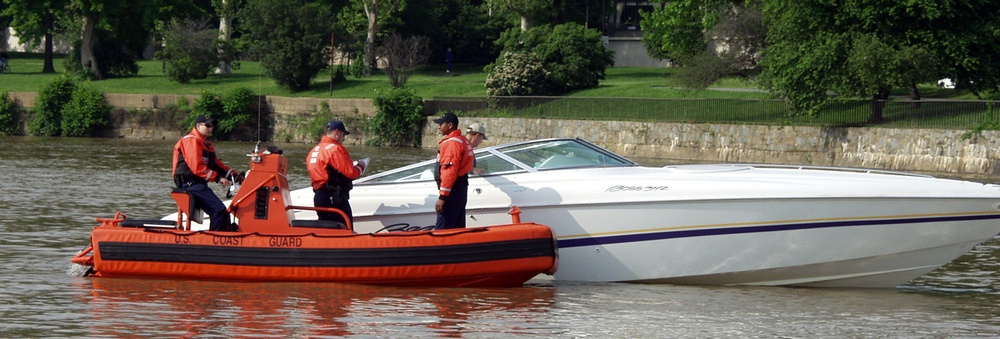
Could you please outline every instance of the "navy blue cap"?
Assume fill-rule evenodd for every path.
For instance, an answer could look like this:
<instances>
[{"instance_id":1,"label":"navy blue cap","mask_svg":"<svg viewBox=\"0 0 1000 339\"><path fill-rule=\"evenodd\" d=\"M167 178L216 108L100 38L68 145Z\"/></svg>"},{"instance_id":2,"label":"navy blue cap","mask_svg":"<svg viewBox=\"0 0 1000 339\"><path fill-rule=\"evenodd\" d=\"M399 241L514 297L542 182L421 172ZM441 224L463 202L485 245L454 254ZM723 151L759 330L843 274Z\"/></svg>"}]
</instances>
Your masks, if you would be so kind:
<instances>
[{"instance_id":1,"label":"navy blue cap","mask_svg":"<svg viewBox=\"0 0 1000 339\"><path fill-rule=\"evenodd\" d=\"M210 124L214 122L216 120L215 119L207 115L199 115L196 121L196 123L201 123Z\"/></svg>"},{"instance_id":2,"label":"navy blue cap","mask_svg":"<svg viewBox=\"0 0 1000 339\"><path fill-rule=\"evenodd\" d=\"M451 122L457 127L459 123L458 117L453 113L451 112L446 112L438 118L434 119L433 122L437 124L441 124L445 122Z\"/></svg>"},{"instance_id":3,"label":"navy blue cap","mask_svg":"<svg viewBox=\"0 0 1000 339\"><path fill-rule=\"evenodd\" d=\"M330 121L326 126L327 131L338 130L343 131L345 135L351 134L350 133L350 132L346 130L346 128L343 122L334 120Z\"/></svg>"}]
</instances>

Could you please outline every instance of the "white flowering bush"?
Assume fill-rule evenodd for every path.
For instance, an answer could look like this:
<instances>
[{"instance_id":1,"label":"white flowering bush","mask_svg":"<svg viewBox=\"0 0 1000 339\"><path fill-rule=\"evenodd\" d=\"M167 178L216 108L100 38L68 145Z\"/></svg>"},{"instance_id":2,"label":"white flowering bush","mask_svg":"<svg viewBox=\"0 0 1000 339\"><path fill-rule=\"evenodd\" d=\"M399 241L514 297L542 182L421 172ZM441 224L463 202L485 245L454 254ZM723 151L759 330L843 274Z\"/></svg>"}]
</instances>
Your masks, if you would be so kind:
<instances>
[{"instance_id":1,"label":"white flowering bush","mask_svg":"<svg viewBox=\"0 0 1000 339\"><path fill-rule=\"evenodd\" d=\"M547 83L551 73L545 69L541 61L535 53L528 53L518 52L516 53L506 53L501 57L501 61L488 73L485 84L488 96L514 96L551 95Z\"/></svg>"}]
</instances>

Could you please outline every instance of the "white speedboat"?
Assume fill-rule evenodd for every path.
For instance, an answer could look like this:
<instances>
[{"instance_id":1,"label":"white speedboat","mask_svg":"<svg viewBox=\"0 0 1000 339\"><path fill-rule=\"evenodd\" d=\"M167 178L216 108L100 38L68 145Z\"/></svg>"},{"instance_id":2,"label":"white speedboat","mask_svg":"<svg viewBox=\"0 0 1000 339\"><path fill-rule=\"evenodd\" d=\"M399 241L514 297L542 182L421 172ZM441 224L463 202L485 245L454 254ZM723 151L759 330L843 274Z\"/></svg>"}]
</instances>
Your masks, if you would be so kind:
<instances>
[{"instance_id":1,"label":"white speedboat","mask_svg":"<svg viewBox=\"0 0 1000 339\"><path fill-rule=\"evenodd\" d=\"M1000 233L1000 186L903 173L861 169L763 165L685 165L647 168L581 139L549 139L508 144L477 150L477 166L486 172L470 177L467 223L470 227L492 225L510 221L509 206L519 206L523 220L549 225L556 233L561 261L554 279L574 281L739 285L771 285L837 287L890 287L900 285L946 264ZM437 190L431 171L435 161L431 160L357 179L351 198L357 232L373 232L427 228L434 224ZM294 191L291 195L294 205L311 205L313 192L308 188ZM312 211L299 211L295 219L316 219Z\"/></svg>"}]
</instances>

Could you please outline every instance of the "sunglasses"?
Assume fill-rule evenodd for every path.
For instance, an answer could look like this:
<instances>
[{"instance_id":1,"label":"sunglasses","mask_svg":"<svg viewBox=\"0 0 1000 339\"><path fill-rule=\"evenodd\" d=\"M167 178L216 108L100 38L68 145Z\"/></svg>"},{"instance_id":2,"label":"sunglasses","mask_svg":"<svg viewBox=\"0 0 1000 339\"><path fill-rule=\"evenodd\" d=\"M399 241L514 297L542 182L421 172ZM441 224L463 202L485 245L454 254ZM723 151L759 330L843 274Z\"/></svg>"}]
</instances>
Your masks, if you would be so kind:
<instances>
[{"instance_id":1,"label":"sunglasses","mask_svg":"<svg viewBox=\"0 0 1000 339\"><path fill-rule=\"evenodd\" d=\"M205 124L205 127L210 128L210 129L215 127L215 125L213 124Z\"/></svg>"}]
</instances>

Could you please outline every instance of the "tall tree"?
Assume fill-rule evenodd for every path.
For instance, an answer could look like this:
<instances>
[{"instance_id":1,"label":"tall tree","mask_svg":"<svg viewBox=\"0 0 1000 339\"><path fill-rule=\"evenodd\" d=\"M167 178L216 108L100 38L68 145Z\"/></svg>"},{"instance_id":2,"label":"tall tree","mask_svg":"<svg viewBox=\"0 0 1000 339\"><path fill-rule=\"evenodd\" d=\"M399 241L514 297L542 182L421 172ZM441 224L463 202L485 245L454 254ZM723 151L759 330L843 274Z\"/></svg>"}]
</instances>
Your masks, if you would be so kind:
<instances>
[{"instance_id":1,"label":"tall tree","mask_svg":"<svg viewBox=\"0 0 1000 339\"><path fill-rule=\"evenodd\" d=\"M219 26L218 39L225 48L231 48L232 24L232 20L235 16L241 4L241 0L212 0L212 4L220 21ZM214 73L225 74L231 74L231 67L228 58L224 58L216 69ZM228 52L226 51L220 51L219 54Z\"/></svg>"},{"instance_id":2,"label":"tall tree","mask_svg":"<svg viewBox=\"0 0 1000 339\"><path fill-rule=\"evenodd\" d=\"M244 34L242 39L247 39L251 56L259 60L267 76L275 80L278 85L296 91L308 89L312 78L327 66L329 53L329 41L333 26L329 7L314 3L304 3L300 0L249 0L239 12L241 30Z\"/></svg>"},{"instance_id":3,"label":"tall tree","mask_svg":"<svg viewBox=\"0 0 1000 339\"><path fill-rule=\"evenodd\" d=\"M55 73L53 62L53 36L61 30L57 24L57 18L63 15L67 10L68 0L8 0L3 14L12 18L11 25L17 32L20 39L30 41L33 45L40 41L44 46L44 58L42 73Z\"/></svg>"},{"instance_id":4,"label":"tall tree","mask_svg":"<svg viewBox=\"0 0 1000 339\"><path fill-rule=\"evenodd\" d=\"M367 20L367 33L364 46L364 74L366 77L371 75L371 69L375 62L376 50L376 36L381 26L380 17L384 17L406 5L405 0L360 0Z\"/></svg>"},{"instance_id":5,"label":"tall tree","mask_svg":"<svg viewBox=\"0 0 1000 339\"><path fill-rule=\"evenodd\" d=\"M915 98L920 98L915 85L950 76L957 79L959 84L975 91L996 90L1000 84L1000 33L1000 2L989 0L920 0L900 1L878 0L847 0L834 2L823 0L767 0L764 5L763 14L768 28L767 45L762 62L761 83L771 91L786 98L792 108L800 112L816 113L829 99L829 90L842 95L867 97L873 99L871 121L882 120L881 110L891 88L908 88Z\"/></svg>"}]
</instances>

